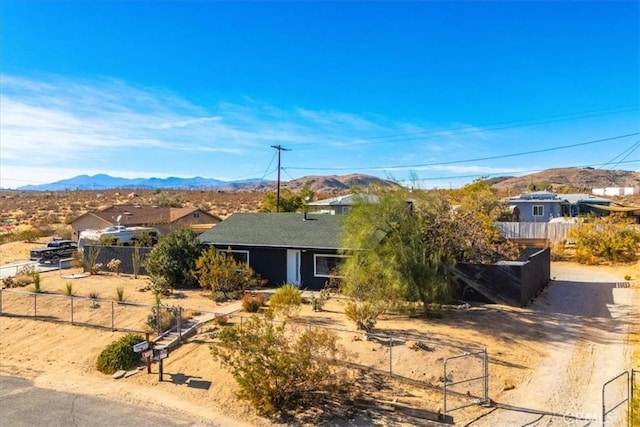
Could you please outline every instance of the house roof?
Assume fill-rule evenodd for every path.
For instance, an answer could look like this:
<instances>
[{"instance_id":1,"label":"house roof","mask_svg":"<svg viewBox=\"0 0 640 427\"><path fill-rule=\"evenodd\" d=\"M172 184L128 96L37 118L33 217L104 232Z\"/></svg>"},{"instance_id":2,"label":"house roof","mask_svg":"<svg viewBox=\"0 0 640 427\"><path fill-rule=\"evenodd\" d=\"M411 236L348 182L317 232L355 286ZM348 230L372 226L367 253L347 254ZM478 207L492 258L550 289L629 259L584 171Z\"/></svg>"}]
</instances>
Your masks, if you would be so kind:
<instances>
[{"instance_id":1,"label":"house roof","mask_svg":"<svg viewBox=\"0 0 640 427\"><path fill-rule=\"evenodd\" d=\"M199 208L176 208L145 205L124 204L122 205L113 205L103 209L86 213L75 220L88 215L92 215L97 217L112 224L118 223L131 226L136 225L167 224L173 223L179 219L198 211L212 218L212 222L221 221L221 219Z\"/></svg>"},{"instance_id":2,"label":"house roof","mask_svg":"<svg viewBox=\"0 0 640 427\"><path fill-rule=\"evenodd\" d=\"M611 200L595 196L591 194L562 194L561 197L566 200L572 205L580 203L592 203L609 204L612 202Z\"/></svg>"},{"instance_id":3,"label":"house roof","mask_svg":"<svg viewBox=\"0 0 640 427\"><path fill-rule=\"evenodd\" d=\"M235 213L214 227L199 236L198 240L203 244L228 245L299 248L330 249L339 249L344 217L339 215L307 214L304 221L304 214L298 213Z\"/></svg>"},{"instance_id":4,"label":"house roof","mask_svg":"<svg viewBox=\"0 0 640 427\"><path fill-rule=\"evenodd\" d=\"M543 191L538 192L524 193L517 196L510 197L508 201L510 203L532 203L553 202L568 203L572 205L580 203L585 203L608 204L612 202L611 200L599 197L589 194L574 193L574 194L559 194Z\"/></svg>"},{"instance_id":5,"label":"house roof","mask_svg":"<svg viewBox=\"0 0 640 427\"><path fill-rule=\"evenodd\" d=\"M379 197L375 195L369 194L358 193L356 194L351 194L324 199L308 203L308 206L347 206L356 204L358 202L376 203L379 202Z\"/></svg>"}]
</instances>

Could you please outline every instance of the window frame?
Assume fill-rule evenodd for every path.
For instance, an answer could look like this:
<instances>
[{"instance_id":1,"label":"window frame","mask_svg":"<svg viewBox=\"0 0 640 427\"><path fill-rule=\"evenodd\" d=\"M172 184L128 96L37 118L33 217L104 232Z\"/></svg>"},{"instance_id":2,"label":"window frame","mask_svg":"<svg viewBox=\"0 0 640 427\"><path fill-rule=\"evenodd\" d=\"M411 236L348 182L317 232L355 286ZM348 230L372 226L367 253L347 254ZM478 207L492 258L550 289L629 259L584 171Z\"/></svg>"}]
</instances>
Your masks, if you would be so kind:
<instances>
[{"instance_id":1,"label":"window frame","mask_svg":"<svg viewBox=\"0 0 640 427\"><path fill-rule=\"evenodd\" d=\"M314 256L314 261L313 265L314 269L314 277L335 278L342 278L343 276L327 274L318 274L318 258L335 258L346 259L347 257L346 255L332 254L323 254L315 253Z\"/></svg>"},{"instance_id":2,"label":"window frame","mask_svg":"<svg viewBox=\"0 0 640 427\"><path fill-rule=\"evenodd\" d=\"M544 205L533 205L532 208L532 216L537 217L544 217ZM541 212L537 214L536 213L537 211Z\"/></svg>"},{"instance_id":3,"label":"window frame","mask_svg":"<svg viewBox=\"0 0 640 427\"><path fill-rule=\"evenodd\" d=\"M217 255L223 253L228 253L230 252L231 254L240 253L245 254L246 260L247 261L241 261L234 257L234 260L235 258L237 262L243 262L247 264L248 265L250 265L250 251L248 250L232 249L233 250L225 249L220 249L216 248L216 253Z\"/></svg>"}]
</instances>

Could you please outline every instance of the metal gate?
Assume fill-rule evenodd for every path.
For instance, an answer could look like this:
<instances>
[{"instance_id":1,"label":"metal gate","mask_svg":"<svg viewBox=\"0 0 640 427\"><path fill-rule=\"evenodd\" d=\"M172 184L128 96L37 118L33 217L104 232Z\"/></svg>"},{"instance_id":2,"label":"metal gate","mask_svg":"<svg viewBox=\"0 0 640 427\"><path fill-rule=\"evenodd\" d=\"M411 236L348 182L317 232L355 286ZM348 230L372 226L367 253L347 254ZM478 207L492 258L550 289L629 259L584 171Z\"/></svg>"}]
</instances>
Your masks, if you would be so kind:
<instances>
[{"instance_id":1,"label":"metal gate","mask_svg":"<svg viewBox=\"0 0 640 427\"><path fill-rule=\"evenodd\" d=\"M443 414L446 415L448 410L451 411L456 409L460 409L473 404L489 404L488 391L488 362L487 351L485 347L483 350L471 353L465 353L461 355L449 357L444 360L444 375L443 379L444 383L443 399L444 397L443 408ZM449 388L457 385L469 383L475 381L482 381L482 392L483 396L480 399L476 398L474 402L454 408L448 408L447 405L448 390ZM453 382L448 381L448 375L447 366L450 361L464 358L480 358L482 363L480 376L470 378L466 378Z\"/></svg>"},{"instance_id":2,"label":"metal gate","mask_svg":"<svg viewBox=\"0 0 640 427\"><path fill-rule=\"evenodd\" d=\"M619 417L621 421L625 419L627 426L631 425L631 406L633 391L633 382L631 379L635 372L632 369L631 373L627 371L621 373L603 384L602 391L602 427L620 425L615 418ZM623 409L626 413L626 417L622 417ZM606 400L613 400L613 402L609 402Z\"/></svg>"}]
</instances>

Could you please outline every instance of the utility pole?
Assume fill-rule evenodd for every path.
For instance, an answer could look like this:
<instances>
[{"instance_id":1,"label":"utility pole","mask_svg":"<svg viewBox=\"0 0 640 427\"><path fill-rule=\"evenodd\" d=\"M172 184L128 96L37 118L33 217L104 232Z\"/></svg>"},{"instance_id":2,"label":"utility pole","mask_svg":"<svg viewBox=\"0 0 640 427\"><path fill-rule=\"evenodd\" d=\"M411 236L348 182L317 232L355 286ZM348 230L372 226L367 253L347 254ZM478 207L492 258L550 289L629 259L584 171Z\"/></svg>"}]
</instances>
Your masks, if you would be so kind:
<instances>
[{"instance_id":1,"label":"utility pole","mask_svg":"<svg viewBox=\"0 0 640 427\"><path fill-rule=\"evenodd\" d=\"M277 150L278 150L277 174L277 193L276 212L279 213L280 201L280 187L281 159L281 152L284 151L291 151L288 149L284 148L280 145L272 145L271 147Z\"/></svg>"}]
</instances>

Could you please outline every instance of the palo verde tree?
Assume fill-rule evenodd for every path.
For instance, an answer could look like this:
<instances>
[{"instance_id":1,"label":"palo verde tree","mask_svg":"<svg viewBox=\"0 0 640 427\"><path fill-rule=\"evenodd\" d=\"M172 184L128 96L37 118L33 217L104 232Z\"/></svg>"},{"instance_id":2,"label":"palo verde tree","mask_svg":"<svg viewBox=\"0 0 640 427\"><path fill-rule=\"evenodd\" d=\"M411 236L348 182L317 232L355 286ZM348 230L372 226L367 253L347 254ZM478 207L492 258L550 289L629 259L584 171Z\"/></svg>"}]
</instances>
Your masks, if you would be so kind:
<instances>
[{"instance_id":1,"label":"palo verde tree","mask_svg":"<svg viewBox=\"0 0 640 427\"><path fill-rule=\"evenodd\" d=\"M243 291L256 284L256 275L254 271L246 262L242 262L235 259L231 251L223 252L219 252L213 247L202 252L196 261L194 274L202 288L207 289L211 289L213 295L220 294L226 299L240 297Z\"/></svg>"},{"instance_id":2,"label":"palo verde tree","mask_svg":"<svg viewBox=\"0 0 640 427\"><path fill-rule=\"evenodd\" d=\"M407 192L398 190L381 194L379 203L358 203L346 219L342 247L348 248L348 257L341 271L345 293L359 300L375 303L404 300L421 301L426 308L429 304L445 302L452 296L451 269L459 261L490 263L501 258L514 258L516 249L499 238L499 234L487 227L487 221L472 208L461 206L454 207L442 193Z\"/></svg>"},{"instance_id":3,"label":"palo verde tree","mask_svg":"<svg viewBox=\"0 0 640 427\"><path fill-rule=\"evenodd\" d=\"M294 192L289 189L281 189L280 194L280 212L301 212L305 207L306 202L312 198L314 193L311 189L310 183L307 182L298 192ZM276 212L277 204L277 192L271 192L266 195L263 206L261 210L263 212Z\"/></svg>"},{"instance_id":4,"label":"palo verde tree","mask_svg":"<svg viewBox=\"0 0 640 427\"><path fill-rule=\"evenodd\" d=\"M197 282L193 274L196 262L201 253L201 248L197 241L195 232L187 228L183 228L172 232L162 237L154 248L146 257L146 267L155 292L164 293L170 288L188 288L197 286Z\"/></svg>"}]
</instances>

